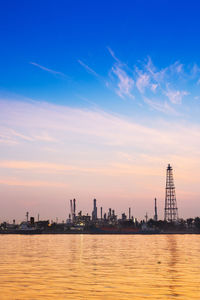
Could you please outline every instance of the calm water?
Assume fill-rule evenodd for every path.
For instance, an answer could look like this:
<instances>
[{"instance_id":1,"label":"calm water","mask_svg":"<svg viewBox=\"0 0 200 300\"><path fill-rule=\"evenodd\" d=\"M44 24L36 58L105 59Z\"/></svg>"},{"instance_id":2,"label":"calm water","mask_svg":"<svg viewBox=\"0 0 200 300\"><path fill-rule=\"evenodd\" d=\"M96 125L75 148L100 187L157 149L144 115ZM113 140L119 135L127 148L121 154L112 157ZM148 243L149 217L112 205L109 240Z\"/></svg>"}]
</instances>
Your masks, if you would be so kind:
<instances>
[{"instance_id":1,"label":"calm water","mask_svg":"<svg viewBox=\"0 0 200 300\"><path fill-rule=\"evenodd\" d=\"M190 235L139 236L135 235L45 235L38 236L0 235L0 299L93 299L109 299L113 300L120 299L182 299L200 299L200 236Z\"/></svg>"}]
</instances>

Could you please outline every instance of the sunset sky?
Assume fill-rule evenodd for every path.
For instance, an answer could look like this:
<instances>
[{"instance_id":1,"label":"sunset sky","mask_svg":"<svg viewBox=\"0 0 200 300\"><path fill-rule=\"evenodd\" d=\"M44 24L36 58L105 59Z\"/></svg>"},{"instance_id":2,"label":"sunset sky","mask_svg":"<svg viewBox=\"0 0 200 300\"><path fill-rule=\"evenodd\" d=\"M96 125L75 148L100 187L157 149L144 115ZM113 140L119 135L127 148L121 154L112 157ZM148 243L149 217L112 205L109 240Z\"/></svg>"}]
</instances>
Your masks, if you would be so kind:
<instances>
[{"instance_id":1,"label":"sunset sky","mask_svg":"<svg viewBox=\"0 0 200 300\"><path fill-rule=\"evenodd\" d=\"M136 0L112 1L40 0L20 1L7 1L0 3L0 177L0 222L7 220L23 220L27 211L35 218L39 212L41 219L66 220L69 213L69 199L77 198L78 210L91 213L92 209L92 200L96 197L98 207L103 206L104 212L111 206L119 215L131 206L133 215L141 220L147 212L149 217L153 216L154 197L157 197L159 218L163 218L166 167L169 162L173 166L179 217L200 216L200 34L199 1Z\"/></svg>"}]
</instances>

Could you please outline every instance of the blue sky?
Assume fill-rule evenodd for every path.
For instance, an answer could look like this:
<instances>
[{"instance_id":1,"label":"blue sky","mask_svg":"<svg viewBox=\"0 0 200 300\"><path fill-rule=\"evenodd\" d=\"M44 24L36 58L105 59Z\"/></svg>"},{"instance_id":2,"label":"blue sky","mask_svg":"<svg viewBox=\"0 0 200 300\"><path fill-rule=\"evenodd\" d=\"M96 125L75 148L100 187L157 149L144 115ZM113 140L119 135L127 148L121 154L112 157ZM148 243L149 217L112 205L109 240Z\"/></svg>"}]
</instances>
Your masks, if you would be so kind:
<instances>
[{"instance_id":1,"label":"blue sky","mask_svg":"<svg viewBox=\"0 0 200 300\"><path fill-rule=\"evenodd\" d=\"M1 71L0 84L3 92L13 93L36 99L71 105L87 105L85 98L101 106L111 110L116 109L125 111L125 105L129 110L132 103L124 104L114 92L114 87L106 88L105 83L109 78L109 73L115 61L108 51L108 46L114 52L117 58L132 70L135 66L145 62L149 56L159 70L167 67L178 61L186 67L192 68L193 63L200 64L199 54L200 48L200 42L198 38L200 27L200 21L198 15L200 4L196 1L171 1L139 1L57 1L2 1L1 6L0 18L1 30L1 42L0 57ZM30 61L65 75L64 76L54 73L49 73L30 64ZM87 72L78 62L79 60L95 71L101 78L97 78L91 73Z\"/></svg>"},{"instance_id":2,"label":"blue sky","mask_svg":"<svg viewBox=\"0 0 200 300\"><path fill-rule=\"evenodd\" d=\"M36 214L40 210L44 216L53 218L56 210L57 216L64 218L62 206L66 206L65 201L76 196L80 198L80 207L90 209L92 197L100 198L104 207L117 206L122 210L134 201L137 215L142 216L153 207L150 199L160 198L160 214L163 210L165 168L169 162L174 166L179 194L183 201L181 205L183 216L195 214L200 194L198 180L200 173L199 159L200 71L200 35L199 1L110 1L22 1L2 1L0 5L0 146L0 171L1 198L6 199L1 208L9 219L16 214L22 219L24 207ZM59 201L59 205L55 205L55 198ZM46 213L46 202L50 207ZM188 197L193 205L187 203Z\"/></svg>"}]
</instances>

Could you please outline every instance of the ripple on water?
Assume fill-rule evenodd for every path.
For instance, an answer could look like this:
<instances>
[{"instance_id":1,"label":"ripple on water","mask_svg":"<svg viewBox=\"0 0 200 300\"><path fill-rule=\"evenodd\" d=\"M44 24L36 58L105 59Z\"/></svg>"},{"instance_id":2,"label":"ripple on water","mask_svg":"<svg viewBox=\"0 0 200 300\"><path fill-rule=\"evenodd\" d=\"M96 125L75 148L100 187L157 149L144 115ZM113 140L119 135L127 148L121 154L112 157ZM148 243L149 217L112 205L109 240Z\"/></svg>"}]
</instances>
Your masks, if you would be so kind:
<instances>
[{"instance_id":1,"label":"ripple on water","mask_svg":"<svg viewBox=\"0 0 200 300\"><path fill-rule=\"evenodd\" d=\"M5 235L0 237L0 299L70 299L74 300L79 299L95 300L100 299L122 299L126 300L149 299L176 299L185 300L200 299L200 274L199 269L200 237L196 235L153 235L149 236L135 235L71 235L9 236Z\"/></svg>"}]
</instances>

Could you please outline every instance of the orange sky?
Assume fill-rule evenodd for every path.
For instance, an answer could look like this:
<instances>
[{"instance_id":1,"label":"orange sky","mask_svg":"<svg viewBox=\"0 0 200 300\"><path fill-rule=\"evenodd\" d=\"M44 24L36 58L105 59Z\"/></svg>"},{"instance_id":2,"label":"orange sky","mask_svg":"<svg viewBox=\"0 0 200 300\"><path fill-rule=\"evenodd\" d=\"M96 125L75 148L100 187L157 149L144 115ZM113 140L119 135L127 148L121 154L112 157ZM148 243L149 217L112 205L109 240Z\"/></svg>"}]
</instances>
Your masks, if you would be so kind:
<instances>
[{"instance_id":1,"label":"orange sky","mask_svg":"<svg viewBox=\"0 0 200 300\"><path fill-rule=\"evenodd\" d=\"M110 207L116 209L117 213L127 212L130 206L135 217L142 218L148 211L149 217L153 216L153 198L158 197L159 215L163 219L166 167L169 162L174 169L174 173L179 213L182 217L196 216L200 207L199 200L200 193L199 186L200 169L199 167L200 131L198 127L190 124L183 123L168 123L163 120L153 120L148 124L128 119L118 115L109 114L99 110L87 110L36 102L26 103L14 101L10 103L1 101L0 122L1 137L0 142L1 147L0 158L0 174L1 220L23 219L27 210L35 217L40 213L41 218L55 219L57 217L61 220L66 219L69 212L69 200L76 197L78 209L91 213L93 197L97 198L97 204L106 210Z\"/></svg>"}]
</instances>

